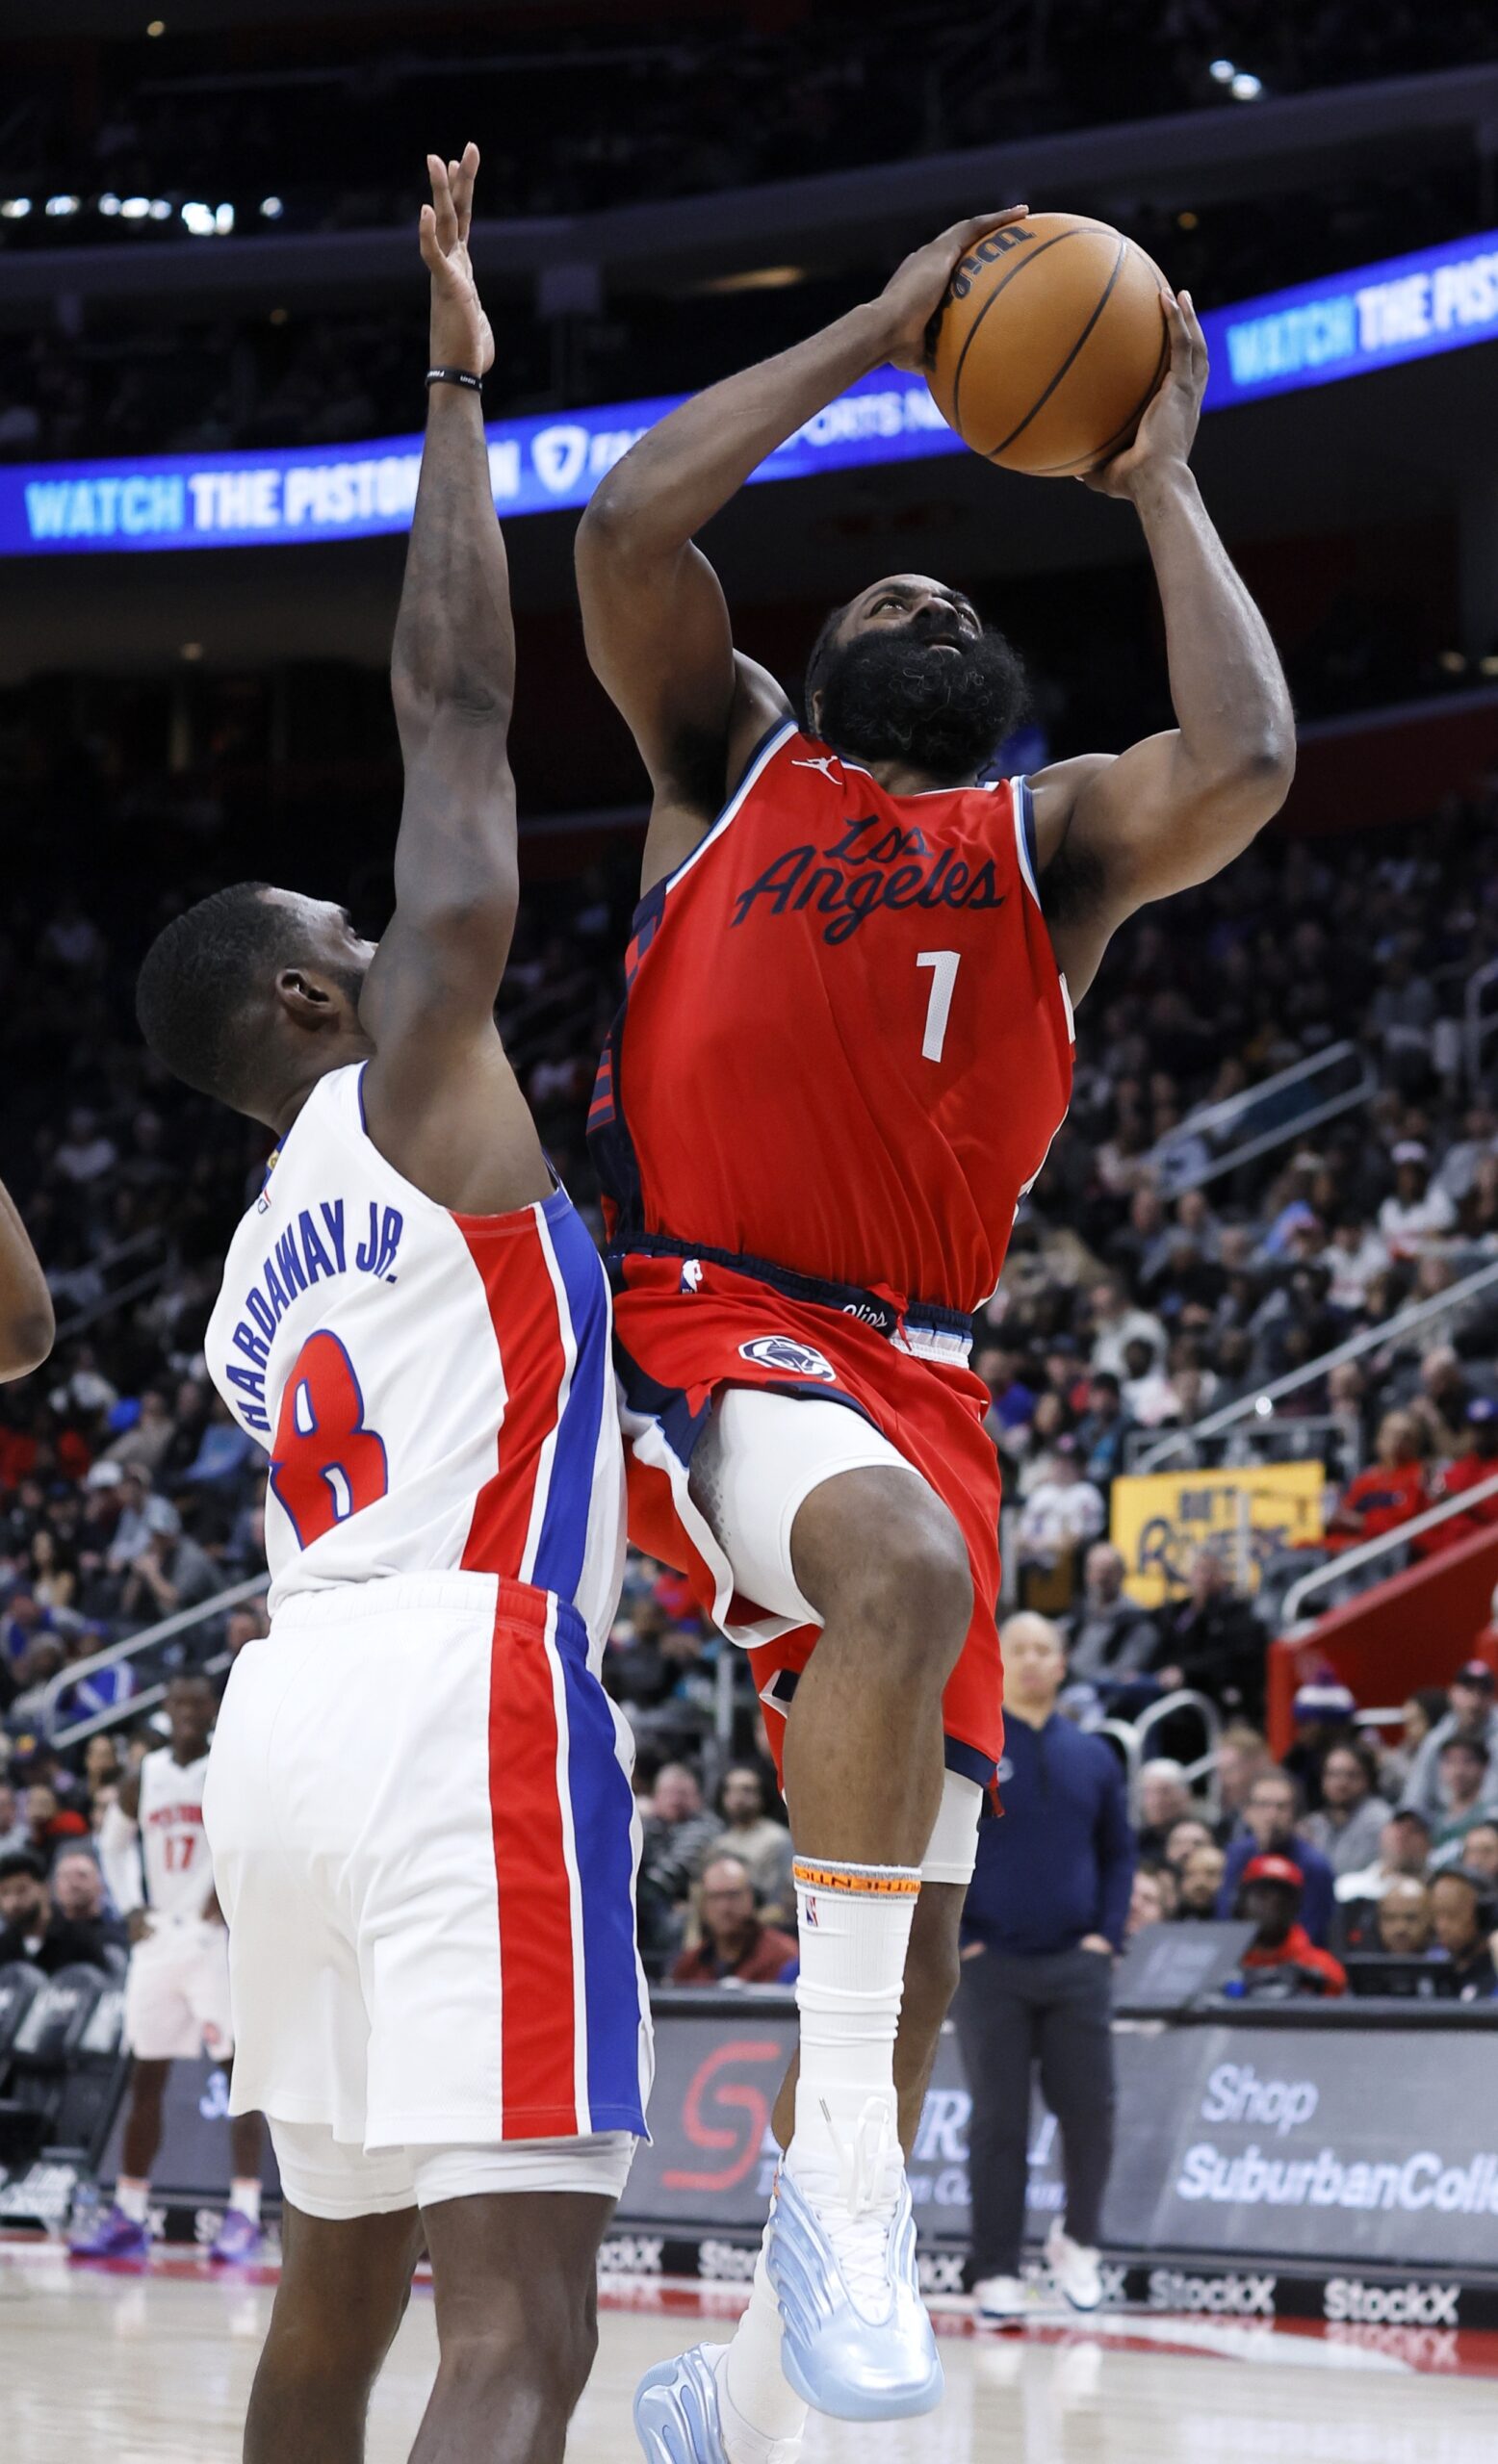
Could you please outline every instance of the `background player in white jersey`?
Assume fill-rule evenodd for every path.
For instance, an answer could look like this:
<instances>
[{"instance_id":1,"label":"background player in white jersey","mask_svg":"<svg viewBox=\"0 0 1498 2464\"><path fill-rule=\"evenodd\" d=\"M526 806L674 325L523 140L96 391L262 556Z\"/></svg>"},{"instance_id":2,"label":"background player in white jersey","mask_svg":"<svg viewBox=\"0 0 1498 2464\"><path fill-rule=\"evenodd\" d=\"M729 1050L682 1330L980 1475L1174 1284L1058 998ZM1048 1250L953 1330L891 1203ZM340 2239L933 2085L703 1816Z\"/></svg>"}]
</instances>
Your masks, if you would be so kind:
<instances>
[{"instance_id":1,"label":"background player in white jersey","mask_svg":"<svg viewBox=\"0 0 1498 2464\"><path fill-rule=\"evenodd\" d=\"M286 2195L283 2275L245 2425L248 2464L355 2464L369 2400L424 2239L432 2263L441 2363L414 2458L556 2464L595 2348L596 2253L643 2126L650 2023L633 1920L637 1837L625 1731L598 1674L623 1569L623 1462L610 1368L608 1289L592 1241L551 1173L493 1022L517 907L514 793L506 754L515 646L477 382L494 356L466 248L478 153L432 159L421 250L433 277L428 426L392 663L406 779L391 922L377 948L357 938L343 910L256 884L218 894L170 924L145 959L137 1004L146 1040L168 1066L279 1134L264 1191L236 1234L204 1348L229 1409L271 1455L266 1524L272 1627L238 1655L216 1732L204 1811L229 1933L237 2054L232 2101L267 2113Z\"/></svg>"},{"instance_id":2,"label":"background player in white jersey","mask_svg":"<svg viewBox=\"0 0 1498 2464\"><path fill-rule=\"evenodd\" d=\"M165 1697L170 1742L146 1755L138 1771L124 1780L101 1830L100 1854L115 1901L128 1920L132 1950L125 1996L125 2040L134 2061L114 2207L70 2245L75 2257L142 2257L149 2249L148 2207L151 2170L162 2140L164 2090L171 2061L206 2055L229 2066L233 2052L227 1936L217 1895L201 1809L217 1696L206 1676L183 1674L171 1679ZM230 2119L231 2203L210 2255L224 2261L246 2261L259 2248L262 2125L258 2113L239 2111Z\"/></svg>"}]
</instances>

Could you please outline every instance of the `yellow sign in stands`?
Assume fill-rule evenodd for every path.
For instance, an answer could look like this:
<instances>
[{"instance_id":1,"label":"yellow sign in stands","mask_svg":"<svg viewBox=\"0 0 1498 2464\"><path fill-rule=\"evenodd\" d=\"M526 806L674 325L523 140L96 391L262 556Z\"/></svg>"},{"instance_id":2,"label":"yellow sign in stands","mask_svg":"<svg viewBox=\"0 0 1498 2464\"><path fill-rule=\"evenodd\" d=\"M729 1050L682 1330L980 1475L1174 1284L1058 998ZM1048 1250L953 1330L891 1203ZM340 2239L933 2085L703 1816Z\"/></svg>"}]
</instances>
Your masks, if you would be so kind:
<instances>
[{"instance_id":1,"label":"yellow sign in stands","mask_svg":"<svg viewBox=\"0 0 1498 2464\"><path fill-rule=\"evenodd\" d=\"M1237 1580L1239 1538L1245 1542L1247 1587L1257 1589L1261 1563L1278 1549L1321 1540L1326 1472L1319 1461L1298 1461L1220 1471L1122 1476L1112 1484L1111 1538L1125 1558L1127 1592L1143 1605L1155 1606L1185 1590L1195 1551L1205 1543L1218 1547Z\"/></svg>"}]
</instances>

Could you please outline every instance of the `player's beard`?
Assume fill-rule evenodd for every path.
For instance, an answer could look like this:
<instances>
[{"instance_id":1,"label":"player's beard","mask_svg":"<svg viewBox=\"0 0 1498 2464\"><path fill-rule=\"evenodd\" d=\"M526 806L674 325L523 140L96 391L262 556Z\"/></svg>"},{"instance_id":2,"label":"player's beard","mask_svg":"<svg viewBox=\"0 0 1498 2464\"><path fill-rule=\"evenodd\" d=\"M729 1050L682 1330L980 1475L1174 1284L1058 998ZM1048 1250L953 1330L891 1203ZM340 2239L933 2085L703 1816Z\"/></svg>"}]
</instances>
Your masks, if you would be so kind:
<instances>
[{"instance_id":1,"label":"player's beard","mask_svg":"<svg viewBox=\"0 0 1498 2464\"><path fill-rule=\"evenodd\" d=\"M956 652L936 645L942 629L917 624L895 630L865 632L833 652L823 673L818 733L835 751L860 762L897 761L914 767L940 786L972 783L1023 714L1029 695L1022 664L1004 635L992 629L959 642Z\"/></svg>"}]
</instances>

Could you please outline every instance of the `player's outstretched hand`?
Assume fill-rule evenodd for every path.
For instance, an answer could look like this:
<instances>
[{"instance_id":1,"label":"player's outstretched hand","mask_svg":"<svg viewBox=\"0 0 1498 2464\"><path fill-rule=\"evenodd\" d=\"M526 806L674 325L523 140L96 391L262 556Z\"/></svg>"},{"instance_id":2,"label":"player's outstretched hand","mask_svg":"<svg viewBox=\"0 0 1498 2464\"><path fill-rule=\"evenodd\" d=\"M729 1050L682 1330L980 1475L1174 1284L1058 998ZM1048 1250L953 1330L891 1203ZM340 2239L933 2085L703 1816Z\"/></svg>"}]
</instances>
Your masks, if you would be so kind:
<instances>
[{"instance_id":1,"label":"player's outstretched hand","mask_svg":"<svg viewBox=\"0 0 1498 2464\"><path fill-rule=\"evenodd\" d=\"M931 329L958 262L990 234L1024 218L1028 207L1022 204L958 222L905 258L881 294L879 304L890 319L886 356L896 367L920 372L929 367Z\"/></svg>"},{"instance_id":2,"label":"player's outstretched hand","mask_svg":"<svg viewBox=\"0 0 1498 2464\"><path fill-rule=\"evenodd\" d=\"M421 254L431 275L430 365L462 369L481 377L494 362L493 329L478 296L468 248L475 183L479 165L478 146L470 141L460 160L445 162L432 153L426 157L433 200L420 211Z\"/></svg>"},{"instance_id":3,"label":"player's outstretched hand","mask_svg":"<svg viewBox=\"0 0 1498 2464\"><path fill-rule=\"evenodd\" d=\"M1144 414L1131 446L1083 477L1085 484L1102 493L1121 498L1134 498L1141 484L1164 466L1186 464L1196 432L1208 372L1208 356L1202 330L1188 291L1175 295L1161 294L1162 307L1170 334L1170 361L1165 378Z\"/></svg>"}]
</instances>

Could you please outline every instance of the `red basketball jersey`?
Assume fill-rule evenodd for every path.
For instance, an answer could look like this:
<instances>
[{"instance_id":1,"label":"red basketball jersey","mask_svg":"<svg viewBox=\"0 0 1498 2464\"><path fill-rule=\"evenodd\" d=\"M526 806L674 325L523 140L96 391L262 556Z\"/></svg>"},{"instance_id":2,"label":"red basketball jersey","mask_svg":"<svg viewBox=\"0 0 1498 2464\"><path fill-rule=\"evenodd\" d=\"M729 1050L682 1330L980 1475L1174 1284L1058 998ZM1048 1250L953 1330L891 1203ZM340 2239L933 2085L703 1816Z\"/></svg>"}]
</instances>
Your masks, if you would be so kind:
<instances>
[{"instance_id":1,"label":"red basketball jersey","mask_svg":"<svg viewBox=\"0 0 1498 2464\"><path fill-rule=\"evenodd\" d=\"M614 1251L652 1237L788 1268L800 1275L971 1313L995 1288L1020 1198L1038 1172L1069 1101L1072 1072L1071 1005L1051 950L1036 889L1029 791L1022 781L896 797L785 720L762 741L734 797L696 851L641 902L628 957L626 1001L602 1058L589 1126Z\"/></svg>"}]
</instances>

